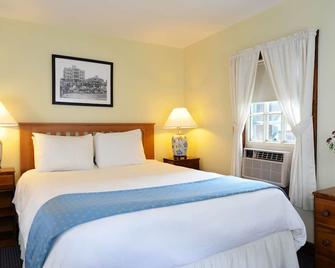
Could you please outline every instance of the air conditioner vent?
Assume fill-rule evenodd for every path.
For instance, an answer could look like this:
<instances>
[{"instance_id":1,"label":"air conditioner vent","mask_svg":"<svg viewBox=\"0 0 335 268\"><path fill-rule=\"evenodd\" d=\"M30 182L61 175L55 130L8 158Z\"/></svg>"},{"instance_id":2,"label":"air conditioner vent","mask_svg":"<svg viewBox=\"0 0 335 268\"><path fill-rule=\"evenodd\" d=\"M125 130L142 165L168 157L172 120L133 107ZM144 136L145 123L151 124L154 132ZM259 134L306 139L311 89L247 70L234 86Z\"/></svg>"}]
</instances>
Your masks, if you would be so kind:
<instances>
[{"instance_id":1,"label":"air conditioner vent","mask_svg":"<svg viewBox=\"0 0 335 268\"><path fill-rule=\"evenodd\" d=\"M265 160L273 161L278 162L283 162L284 157L283 153L272 152L262 151L257 151L256 154L256 159Z\"/></svg>"},{"instance_id":2,"label":"air conditioner vent","mask_svg":"<svg viewBox=\"0 0 335 268\"><path fill-rule=\"evenodd\" d=\"M278 185L282 187L287 187L289 183L289 174L291 157L290 156L291 153L286 151L276 151L264 150L252 148L245 148L243 156L242 173L242 177L252 179L260 180L269 182Z\"/></svg>"}]
</instances>

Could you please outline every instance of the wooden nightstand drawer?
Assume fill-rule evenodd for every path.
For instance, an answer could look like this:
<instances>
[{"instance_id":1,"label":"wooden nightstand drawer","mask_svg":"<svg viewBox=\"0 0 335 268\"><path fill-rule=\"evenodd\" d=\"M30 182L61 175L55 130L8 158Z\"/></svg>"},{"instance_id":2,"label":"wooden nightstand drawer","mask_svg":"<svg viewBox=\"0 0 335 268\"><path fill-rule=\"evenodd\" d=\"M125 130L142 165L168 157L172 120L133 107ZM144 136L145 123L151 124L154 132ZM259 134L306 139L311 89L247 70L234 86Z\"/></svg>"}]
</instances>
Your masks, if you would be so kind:
<instances>
[{"instance_id":1,"label":"wooden nightstand drawer","mask_svg":"<svg viewBox=\"0 0 335 268\"><path fill-rule=\"evenodd\" d=\"M0 178L0 190L2 190L13 189L14 187L14 176L12 175L1 175Z\"/></svg>"},{"instance_id":2,"label":"wooden nightstand drawer","mask_svg":"<svg viewBox=\"0 0 335 268\"><path fill-rule=\"evenodd\" d=\"M3 192L0 192L0 209L3 208L7 208L12 207L13 192L11 191L7 191Z\"/></svg>"},{"instance_id":3,"label":"wooden nightstand drawer","mask_svg":"<svg viewBox=\"0 0 335 268\"><path fill-rule=\"evenodd\" d=\"M335 267L335 187L315 191L314 194L314 206L315 234L315 247L316 259L315 257L316 268L326 268Z\"/></svg>"},{"instance_id":4,"label":"wooden nightstand drawer","mask_svg":"<svg viewBox=\"0 0 335 268\"><path fill-rule=\"evenodd\" d=\"M15 246L17 245L17 233L18 229L17 224L17 216L15 210L15 206L11 203L14 196L15 188L15 170L12 168L2 168L0 171L0 247L4 247Z\"/></svg>"},{"instance_id":5,"label":"wooden nightstand drawer","mask_svg":"<svg viewBox=\"0 0 335 268\"><path fill-rule=\"evenodd\" d=\"M0 233L7 232L14 232L16 227L15 224L15 218L10 216L6 217L0 218Z\"/></svg>"},{"instance_id":6,"label":"wooden nightstand drawer","mask_svg":"<svg viewBox=\"0 0 335 268\"><path fill-rule=\"evenodd\" d=\"M316 237L315 245L316 253L319 254L326 256L326 257L335 258L335 230L318 226L317 226L315 231L316 233Z\"/></svg>"},{"instance_id":7,"label":"wooden nightstand drawer","mask_svg":"<svg viewBox=\"0 0 335 268\"><path fill-rule=\"evenodd\" d=\"M0 208L0 217L14 216L16 215L14 205L10 206L12 207Z\"/></svg>"},{"instance_id":8,"label":"wooden nightstand drawer","mask_svg":"<svg viewBox=\"0 0 335 268\"><path fill-rule=\"evenodd\" d=\"M326 268L335 267L335 261L333 261L333 260L326 257L322 256L318 254L316 254L315 263L317 268Z\"/></svg>"},{"instance_id":9,"label":"wooden nightstand drawer","mask_svg":"<svg viewBox=\"0 0 335 268\"><path fill-rule=\"evenodd\" d=\"M316 223L335 228L335 202L330 200L315 198L315 217Z\"/></svg>"}]
</instances>

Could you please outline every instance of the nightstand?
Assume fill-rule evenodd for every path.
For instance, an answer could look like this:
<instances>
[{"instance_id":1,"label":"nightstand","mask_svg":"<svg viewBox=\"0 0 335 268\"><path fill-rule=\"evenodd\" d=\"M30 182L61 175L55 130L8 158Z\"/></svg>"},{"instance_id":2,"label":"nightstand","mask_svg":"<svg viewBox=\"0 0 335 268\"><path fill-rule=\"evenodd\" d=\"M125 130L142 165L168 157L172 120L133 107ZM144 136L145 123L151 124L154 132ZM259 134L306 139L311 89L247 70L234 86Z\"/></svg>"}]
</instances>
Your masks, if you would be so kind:
<instances>
[{"instance_id":1,"label":"nightstand","mask_svg":"<svg viewBox=\"0 0 335 268\"><path fill-rule=\"evenodd\" d=\"M315 236L315 250L316 256L315 260L316 264L316 268L335 267L335 187L334 187L314 192L314 206Z\"/></svg>"},{"instance_id":2,"label":"nightstand","mask_svg":"<svg viewBox=\"0 0 335 268\"><path fill-rule=\"evenodd\" d=\"M200 169L200 165L199 164L200 158L181 159L175 160L177 159L171 159L163 158L163 162L166 163L172 164L174 165L181 166L194 169Z\"/></svg>"},{"instance_id":3,"label":"nightstand","mask_svg":"<svg viewBox=\"0 0 335 268\"><path fill-rule=\"evenodd\" d=\"M17 218L14 206L12 202L15 190L15 170L12 168L2 168L0 171L0 247L6 247L13 246L17 245Z\"/></svg>"}]
</instances>

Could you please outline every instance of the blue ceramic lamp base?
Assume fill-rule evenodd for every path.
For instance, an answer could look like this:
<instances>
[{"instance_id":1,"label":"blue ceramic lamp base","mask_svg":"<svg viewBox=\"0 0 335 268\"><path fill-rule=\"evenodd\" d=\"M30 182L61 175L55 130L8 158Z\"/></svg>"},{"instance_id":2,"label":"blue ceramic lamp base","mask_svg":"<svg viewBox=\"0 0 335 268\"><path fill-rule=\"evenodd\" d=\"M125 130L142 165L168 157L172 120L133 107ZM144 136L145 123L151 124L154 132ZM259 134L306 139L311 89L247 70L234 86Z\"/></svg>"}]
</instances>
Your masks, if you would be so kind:
<instances>
[{"instance_id":1,"label":"blue ceramic lamp base","mask_svg":"<svg viewBox=\"0 0 335 268\"><path fill-rule=\"evenodd\" d=\"M172 146L174 157L174 159L187 159L187 152L188 146L187 137L184 135L174 135L172 138Z\"/></svg>"}]
</instances>

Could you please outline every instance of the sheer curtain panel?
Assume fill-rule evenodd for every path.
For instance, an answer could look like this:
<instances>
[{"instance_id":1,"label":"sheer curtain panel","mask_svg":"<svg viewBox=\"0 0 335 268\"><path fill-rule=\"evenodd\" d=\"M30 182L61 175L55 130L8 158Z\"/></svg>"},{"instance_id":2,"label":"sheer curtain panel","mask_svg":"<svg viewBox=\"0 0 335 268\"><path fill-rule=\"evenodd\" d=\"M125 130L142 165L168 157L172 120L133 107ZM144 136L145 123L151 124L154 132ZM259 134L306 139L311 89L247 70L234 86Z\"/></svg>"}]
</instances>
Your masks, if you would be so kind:
<instances>
[{"instance_id":1,"label":"sheer curtain panel","mask_svg":"<svg viewBox=\"0 0 335 268\"><path fill-rule=\"evenodd\" d=\"M232 169L232 174L236 176L241 176L242 159L243 149L242 135L248 116L252 99L254 89L258 59L260 51L259 49L248 49L232 57L230 61L230 80L232 95L233 128L233 142Z\"/></svg>"},{"instance_id":2,"label":"sheer curtain panel","mask_svg":"<svg viewBox=\"0 0 335 268\"><path fill-rule=\"evenodd\" d=\"M292 203L297 207L307 210L313 210L313 197L312 193L316 190L316 183L314 151L312 111L314 66L315 46L316 30L309 30L300 32L288 37L262 45L261 50L265 65L271 80L277 97L282 107L283 112L292 128L296 138L296 142L292 157L290 184L290 188L289 195Z\"/></svg>"}]
</instances>

